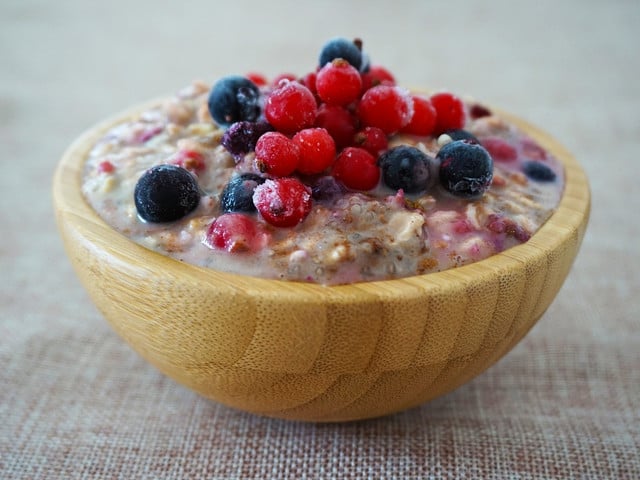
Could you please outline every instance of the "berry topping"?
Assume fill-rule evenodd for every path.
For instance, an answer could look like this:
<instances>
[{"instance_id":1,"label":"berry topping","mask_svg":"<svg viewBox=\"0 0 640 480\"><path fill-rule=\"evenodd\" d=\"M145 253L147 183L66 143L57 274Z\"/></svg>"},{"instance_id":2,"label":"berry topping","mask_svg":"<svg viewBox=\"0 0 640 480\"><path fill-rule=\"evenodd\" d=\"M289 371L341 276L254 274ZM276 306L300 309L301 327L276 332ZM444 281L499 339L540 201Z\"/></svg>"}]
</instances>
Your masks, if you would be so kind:
<instances>
[{"instance_id":1,"label":"berry topping","mask_svg":"<svg viewBox=\"0 0 640 480\"><path fill-rule=\"evenodd\" d=\"M319 178L312 187L312 199L320 201L331 201L344 194L345 190L341 184L332 176L325 176Z\"/></svg>"},{"instance_id":2,"label":"berry topping","mask_svg":"<svg viewBox=\"0 0 640 480\"><path fill-rule=\"evenodd\" d=\"M368 151L373 155L377 157L381 151L388 149L388 139L385 133L380 129L376 127L366 127L354 135L353 142L355 146L363 148Z\"/></svg>"},{"instance_id":3,"label":"berry topping","mask_svg":"<svg viewBox=\"0 0 640 480\"><path fill-rule=\"evenodd\" d=\"M271 92L266 101L265 110L265 115L269 123L278 130L285 133L294 133L302 129L313 126L316 117L317 109L316 101L313 95L309 89L303 85L295 81L290 81L284 80Z\"/></svg>"},{"instance_id":4,"label":"berry topping","mask_svg":"<svg viewBox=\"0 0 640 480\"><path fill-rule=\"evenodd\" d=\"M298 180L291 177L284 177L271 180L267 180L262 184L256 187L253 197L253 202L265 221L274 226L279 227L294 227L305 219L311 210L312 200L310 189Z\"/></svg>"},{"instance_id":5,"label":"berry topping","mask_svg":"<svg viewBox=\"0 0 640 480\"><path fill-rule=\"evenodd\" d=\"M363 85L363 90L367 90L372 87L380 85L388 85L392 86L396 84L395 78L393 76L388 70L381 66L371 66L368 71L364 71L362 75Z\"/></svg>"},{"instance_id":6,"label":"berry topping","mask_svg":"<svg viewBox=\"0 0 640 480\"><path fill-rule=\"evenodd\" d=\"M103 173L112 173L116 170L114 166L110 161L106 160L101 162L100 162L98 166L98 172Z\"/></svg>"},{"instance_id":7,"label":"berry topping","mask_svg":"<svg viewBox=\"0 0 640 480\"><path fill-rule=\"evenodd\" d=\"M243 155L254 150L258 139L265 133L274 129L266 122L257 122L241 121L232 124L225 132L220 143L239 161Z\"/></svg>"},{"instance_id":8,"label":"berry topping","mask_svg":"<svg viewBox=\"0 0 640 480\"><path fill-rule=\"evenodd\" d=\"M425 136L432 134L436 123L436 111L430 100L419 96L412 96L413 108L413 115L410 122L401 131L404 133Z\"/></svg>"},{"instance_id":9,"label":"berry topping","mask_svg":"<svg viewBox=\"0 0 640 480\"><path fill-rule=\"evenodd\" d=\"M358 107L358 115L365 126L371 126L379 128L387 134L391 134L398 131L409 123L413 114L413 102L409 93L404 90L397 87L385 85L379 85L370 89L365 92L360 101Z\"/></svg>"},{"instance_id":10,"label":"berry topping","mask_svg":"<svg viewBox=\"0 0 640 480\"><path fill-rule=\"evenodd\" d=\"M299 131L292 139L299 147L300 151L300 160L297 169L300 173L307 175L317 174L322 172L334 163L336 152L336 148L334 140L326 129L322 128L310 128Z\"/></svg>"},{"instance_id":11,"label":"berry topping","mask_svg":"<svg viewBox=\"0 0 640 480\"><path fill-rule=\"evenodd\" d=\"M472 134L466 130L462 129L455 129L453 130L448 130L444 133L450 137L454 141L461 140L465 140L471 143L480 143L480 141Z\"/></svg>"},{"instance_id":12,"label":"berry topping","mask_svg":"<svg viewBox=\"0 0 640 480\"><path fill-rule=\"evenodd\" d=\"M338 148L351 145L356 128L356 119L353 114L343 107L323 104L319 107L314 126L326 129L333 138Z\"/></svg>"},{"instance_id":13,"label":"berry topping","mask_svg":"<svg viewBox=\"0 0 640 480\"><path fill-rule=\"evenodd\" d=\"M139 216L144 220L150 222L169 222L178 220L194 210L199 205L200 195L198 185L193 175L183 168L173 165L164 164L153 167L145 172L137 182L134 192L134 201Z\"/></svg>"},{"instance_id":14,"label":"berry topping","mask_svg":"<svg viewBox=\"0 0 640 480\"><path fill-rule=\"evenodd\" d=\"M258 117L260 113L259 99L260 95L259 89L252 81L245 77L237 76L226 76L215 83L211 90L208 101L209 112L216 123L224 127L228 126L237 121L255 121Z\"/></svg>"},{"instance_id":15,"label":"berry topping","mask_svg":"<svg viewBox=\"0 0 640 480\"><path fill-rule=\"evenodd\" d=\"M389 187L397 190L402 189L407 193L418 193L426 190L431 186L433 177L431 169L433 168L433 159L417 148L409 146L402 145L390 149L379 157L378 163L382 170L382 174L383 182Z\"/></svg>"},{"instance_id":16,"label":"berry topping","mask_svg":"<svg viewBox=\"0 0 640 480\"><path fill-rule=\"evenodd\" d=\"M267 79L263 74L256 72L251 72L246 74L246 77L251 81L257 86L259 87L266 86L268 83Z\"/></svg>"},{"instance_id":17,"label":"berry topping","mask_svg":"<svg viewBox=\"0 0 640 480\"><path fill-rule=\"evenodd\" d=\"M493 160L485 148L478 144L471 143L463 140L449 142L441 148L436 157L440 162L440 182L447 191L456 196L464 198L478 198L488 189L491 183L493 174Z\"/></svg>"},{"instance_id":18,"label":"berry topping","mask_svg":"<svg viewBox=\"0 0 640 480\"><path fill-rule=\"evenodd\" d=\"M222 192L220 200L221 208L223 212L255 212L256 210L253 200L253 194L256 186L264 183L265 179L258 175L251 173L246 173L232 177Z\"/></svg>"},{"instance_id":19,"label":"berry topping","mask_svg":"<svg viewBox=\"0 0 640 480\"><path fill-rule=\"evenodd\" d=\"M482 105L478 104L473 104L470 108L469 112L470 116L472 119L476 119L492 115L491 111L486 107Z\"/></svg>"},{"instance_id":20,"label":"berry topping","mask_svg":"<svg viewBox=\"0 0 640 480\"><path fill-rule=\"evenodd\" d=\"M430 97L432 103L436 110L437 114L435 129L435 133L439 134L449 130L460 129L464 127L465 121L465 108L461 99L451 93L445 92L435 94Z\"/></svg>"},{"instance_id":21,"label":"berry topping","mask_svg":"<svg viewBox=\"0 0 640 480\"><path fill-rule=\"evenodd\" d=\"M377 186L380 176L380 170L376 164L376 158L365 149L353 147L347 147L338 155L332 172L333 176L349 189L364 191L373 189Z\"/></svg>"},{"instance_id":22,"label":"berry topping","mask_svg":"<svg viewBox=\"0 0 640 480\"><path fill-rule=\"evenodd\" d=\"M505 140L504 139L494 136L482 139L481 145L488 151L494 161L499 162L511 162L516 160L518 156L517 150Z\"/></svg>"},{"instance_id":23,"label":"berry topping","mask_svg":"<svg viewBox=\"0 0 640 480\"><path fill-rule=\"evenodd\" d=\"M523 171L527 177L535 181L540 182L551 182L556 179L556 175L554 171L547 165L541 162L537 161L526 161L523 166Z\"/></svg>"},{"instance_id":24,"label":"berry topping","mask_svg":"<svg viewBox=\"0 0 640 480\"><path fill-rule=\"evenodd\" d=\"M268 244L269 234L252 218L239 213L226 213L215 219L208 229L203 242L208 248L224 250L231 253L250 252L254 252L263 248Z\"/></svg>"},{"instance_id":25,"label":"berry topping","mask_svg":"<svg viewBox=\"0 0 640 480\"><path fill-rule=\"evenodd\" d=\"M319 66L322 67L328 63L338 58L341 58L345 60L359 71L362 64L362 54L361 50L356 43L345 38L334 38L326 43L322 49L319 58Z\"/></svg>"},{"instance_id":26,"label":"berry topping","mask_svg":"<svg viewBox=\"0 0 640 480\"><path fill-rule=\"evenodd\" d=\"M256 145L255 152L256 153L255 160L259 171L275 176L287 176L294 172L298 166L300 159L300 148L295 142L280 132L268 132L261 136Z\"/></svg>"},{"instance_id":27,"label":"berry topping","mask_svg":"<svg viewBox=\"0 0 640 480\"><path fill-rule=\"evenodd\" d=\"M318 95L322 101L329 105L346 105L353 102L359 98L362 87L362 82L359 71L343 59L337 59L327 64L318 71L315 84Z\"/></svg>"},{"instance_id":28,"label":"berry topping","mask_svg":"<svg viewBox=\"0 0 640 480\"><path fill-rule=\"evenodd\" d=\"M172 162L173 164L183 168L197 175L202 173L206 169L205 158L203 154L197 151L191 150L179 150L176 154Z\"/></svg>"}]
</instances>

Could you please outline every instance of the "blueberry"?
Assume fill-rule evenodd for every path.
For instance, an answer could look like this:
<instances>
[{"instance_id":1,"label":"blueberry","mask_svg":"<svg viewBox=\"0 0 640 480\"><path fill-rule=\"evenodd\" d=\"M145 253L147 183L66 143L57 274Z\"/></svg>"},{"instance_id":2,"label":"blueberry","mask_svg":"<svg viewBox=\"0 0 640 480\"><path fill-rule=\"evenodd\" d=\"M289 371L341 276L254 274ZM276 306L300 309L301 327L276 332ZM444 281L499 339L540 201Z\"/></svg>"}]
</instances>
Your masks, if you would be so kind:
<instances>
[{"instance_id":1,"label":"blueberry","mask_svg":"<svg viewBox=\"0 0 640 480\"><path fill-rule=\"evenodd\" d=\"M237 121L254 121L260 116L260 107L259 102L260 92L257 86L247 78L239 76L228 76L221 79L213 85L209 96L208 103L209 110L212 117L219 125L225 127Z\"/></svg>"},{"instance_id":2,"label":"blueberry","mask_svg":"<svg viewBox=\"0 0 640 480\"><path fill-rule=\"evenodd\" d=\"M445 132L453 141L462 140L466 140L472 143L480 143L478 139L472 134L466 130L462 129L456 129L452 130L448 130Z\"/></svg>"},{"instance_id":3,"label":"blueberry","mask_svg":"<svg viewBox=\"0 0 640 480\"><path fill-rule=\"evenodd\" d=\"M392 148L381 155L378 160L378 164L381 168L383 181L387 186L393 189L402 189L407 193L416 193L424 191L432 184L432 175L431 170L433 163L433 159L420 150L414 147L402 145Z\"/></svg>"},{"instance_id":4,"label":"blueberry","mask_svg":"<svg viewBox=\"0 0 640 480\"><path fill-rule=\"evenodd\" d=\"M318 179L312 187L312 199L320 201L331 201L344 194L346 190L339 181L338 183L333 176L325 176Z\"/></svg>"},{"instance_id":5,"label":"blueberry","mask_svg":"<svg viewBox=\"0 0 640 480\"><path fill-rule=\"evenodd\" d=\"M178 220L194 210L198 206L200 199L200 193L197 182L193 175L184 168L168 164L153 167L145 172L137 182L134 193L134 199L136 208L140 217L146 221L162 223Z\"/></svg>"},{"instance_id":6,"label":"blueberry","mask_svg":"<svg viewBox=\"0 0 640 480\"><path fill-rule=\"evenodd\" d=\"M556 179L556 175L554 171L548 166L541 162L537 161L526 161L523 166L523 171L527 177L535 181L540 182L552 182Z\"/></svg>"},{"instance_id":7,"label":"blueberry","mask_svg":"<svg viewBox=\"0 0 640 480\"><path fill-rule=\"evenodd\" d=\"M322 49L319 58L319 65L321 67L337 58L341 58L345 60L359 71L362 63L362 52L354 42L345 38L334 38L326 43Z\"/></svg>"},{"instance_id":8,"label":"blueberry","mask_svg":"<svg viewBox=\"0 0 640 480\"><path fill-rule=\"evenodd\" d=\"M440 162L439 176L441 185L453 195L464 198L478 198L489 188L493 175L493 160L485 148L478 144L471 143L460 139L447 144L441 148L436 157Z\"/></svg>"},{"instance_id":9,"label":"blueberry","mask_svg":"<svg viewBox=\"0 0 640 480\"><path fill-rule=\"evenodd\" d=\"M252 212L257 211L252 198L256 186L265 182L265 178L253 173L245 173L233 177L225 187L221 195L221 208L224 213L235 212Z\"/></svg>"},{"instance_id":10,"label":"blueberry","mask_svg":"<svg viewBox=\"0 0 640 480\"><path fill-rule=\"evenodd\" d=\"M258 139L265 133L273 130L273 127L266 122L258 122L240 121L232 124L225 132L222 138L221 143L234 157L238 158L249 152L254 151Z\"/></svg>"}]
</instances>

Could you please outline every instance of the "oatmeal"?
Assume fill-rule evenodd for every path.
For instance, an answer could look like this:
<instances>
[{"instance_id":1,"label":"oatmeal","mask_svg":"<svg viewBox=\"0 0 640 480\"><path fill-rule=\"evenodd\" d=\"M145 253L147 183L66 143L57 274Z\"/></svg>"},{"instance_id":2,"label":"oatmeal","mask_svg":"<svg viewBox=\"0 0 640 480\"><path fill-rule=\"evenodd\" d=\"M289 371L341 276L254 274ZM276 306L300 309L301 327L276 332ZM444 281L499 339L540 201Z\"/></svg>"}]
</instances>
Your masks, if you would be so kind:
<instances>
[{"instance_id":1,"label":"oatmeal","mask_svg":"<svg viewBox=\"0 0 640 480\"><path fill-rule=\"evenodd\" d=\"M554 211L562 194L564 173L559 162L522 132L475 102L464 102L448 92L423 97L400 89L386 69L374 66L363 72L356 59L331 59L316 72L297 81L285 80L271 86L250 77L225 77L211 88L199 82L180 91L176 96L110 129L93 147L86 162L82 187L85 198L108 224L137 243L181 261L222 271L267 278L334 284L390 279L444 270L475 262L527 241Z\"/></svg>"}]
</instances>

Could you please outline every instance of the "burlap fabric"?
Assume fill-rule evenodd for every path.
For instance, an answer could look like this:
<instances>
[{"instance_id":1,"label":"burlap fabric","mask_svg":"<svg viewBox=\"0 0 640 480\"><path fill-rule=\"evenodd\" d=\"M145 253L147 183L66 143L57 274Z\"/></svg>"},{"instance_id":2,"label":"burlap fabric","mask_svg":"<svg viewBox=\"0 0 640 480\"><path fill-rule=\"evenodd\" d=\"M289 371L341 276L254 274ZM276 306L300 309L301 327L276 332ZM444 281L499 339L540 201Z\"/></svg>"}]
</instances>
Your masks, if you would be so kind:
<instances>
[{"instance_id":1,"label":"burlap fabric","mask_svg":"<svg viewBox=\"0 0 640 480\"><path fill-rule=\"evenodd\" d=\"M0 273L0 479L177 479L200 478L259 479L469 478L504 479L640 479L640 233L638 184L640 177L640 100L637 26L640 20L640 3L633 1L446 2L313 2L191 2L179 3L6 0L0 2ZM257 70L272 75L285 71L303 72L312 67L319 44L335 34L361 35L375 60L388 65L402 82L468 92L515 112L554 133L585 166L593 189L593 216L579 257L556 301L532 331L510 354L481 376L452 393L412 410L382 419L335 425L293 423L256 417L205 400L165 378L137 356L112 331L88 299L65 258L53 221L49 184L55 164L64 147L85 127L130 104L169 92L197 77L212 79L221 74Z\"/></svg>"}]
</instances>

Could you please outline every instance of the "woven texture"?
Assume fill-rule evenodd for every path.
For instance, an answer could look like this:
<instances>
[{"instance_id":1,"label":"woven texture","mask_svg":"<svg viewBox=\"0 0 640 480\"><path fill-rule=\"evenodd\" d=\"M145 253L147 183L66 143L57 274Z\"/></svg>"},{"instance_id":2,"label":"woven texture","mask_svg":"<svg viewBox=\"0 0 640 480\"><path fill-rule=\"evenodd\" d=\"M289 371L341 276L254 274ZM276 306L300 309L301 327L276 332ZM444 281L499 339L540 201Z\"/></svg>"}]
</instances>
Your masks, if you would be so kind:
<instances>
[{"instance_id":1,"label":"woven texture","mask_svg":"<svg viewBox=\"0 0 640 480\"><path fill-rule=\"evenodd\" d=\"M0 140L3 172L0 176L0 431L0 479L364 479L368 478L601 479L639 479L640 475L640 250L637 142L640 137L637 47L638 1L530 2L514 8L510 1L480 2L403 2L404 10L390 11L388 2L281 2L278 9L256 1L228 2L224 10L204 0L166 8L157 2L106 2L7 0L0 3ZM307 424L256 417L203 399L158 373L117 337L90 302L71 269L54 226L50 196L51 174L62 151L83 128L136 102L168 93L198 77L209 80L223 74L258 70L272 76L284 71L304 72L312 68L318 48L328 37L341 34L362 36L375 61L387 65L404 84L440 87L471 94L518 114L551 132L574 153L590 176L594 209L579 258L555 302L524 340L491 369L454 392L414 409L384 418L345 424Z\"/></svg>"}]
</instances>

